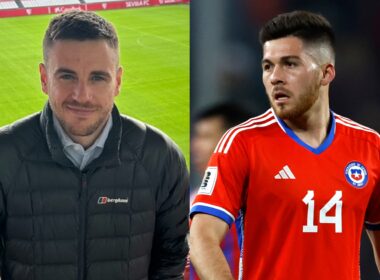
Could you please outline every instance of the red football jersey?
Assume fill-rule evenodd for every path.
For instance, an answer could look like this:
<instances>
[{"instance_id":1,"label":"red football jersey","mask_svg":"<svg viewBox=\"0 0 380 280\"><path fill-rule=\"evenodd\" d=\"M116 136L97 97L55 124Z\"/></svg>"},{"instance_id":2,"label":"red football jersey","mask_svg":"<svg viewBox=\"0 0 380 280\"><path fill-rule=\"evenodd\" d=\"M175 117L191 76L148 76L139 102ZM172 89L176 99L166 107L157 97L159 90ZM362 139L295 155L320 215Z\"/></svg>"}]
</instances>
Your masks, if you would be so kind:
<instances>
[{"instance_id":1,"label":"red football jersey","mask_svg":"<svg viewBox=\"0 0 380 280\"><path fill-rule=\"evenodd\" d=\"M360 279L359 260L360 238L364 222L369 229L380 229L380 142L379 134L372 130L339 115L332 113L330 129L325 141L317 148L311 147L298 138L292 130L270 110L265 113L227 131L218 144L212 157L197 196L191 210L191 216L197 213L206 213L220 218L230 225L236 218L241 210L243 214L243 243L240 279L285 280L303 280L312 279L335 280Z\"/></svg>"}]
</instances>

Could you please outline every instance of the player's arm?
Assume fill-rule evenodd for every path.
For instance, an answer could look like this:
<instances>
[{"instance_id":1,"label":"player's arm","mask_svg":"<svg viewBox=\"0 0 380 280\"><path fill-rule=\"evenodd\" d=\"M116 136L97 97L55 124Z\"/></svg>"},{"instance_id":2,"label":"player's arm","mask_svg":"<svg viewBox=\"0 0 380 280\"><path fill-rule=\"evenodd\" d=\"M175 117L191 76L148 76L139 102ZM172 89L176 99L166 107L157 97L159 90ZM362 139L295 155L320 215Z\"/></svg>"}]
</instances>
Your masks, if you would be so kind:
<instances>
[{"instance_id":1,"label":"player's arm","mask_svg":"<svg viewBox=\"0 0 380 280\"><path fill-rule=\"evenodd\" d=\"M379 271L380 273L380 230L367 230L367 233L371 241L374 253L376 264Z\"/></svg>"},{"instance_id":2,"label":"player's arm","mask_svg":"<svg viewBox=\"0 0 380 280\"><path fill-rule=\"evenodd\" d=\"M190 258L200 279L214 280L232 280L233 277L227 262L220 247L220 244L224 238L229 228L228 224L224 221L211 215L205 214L196 214L193 218L190 230L190 236L189 240L190 246Z\"/></svg>"}]
</instances>

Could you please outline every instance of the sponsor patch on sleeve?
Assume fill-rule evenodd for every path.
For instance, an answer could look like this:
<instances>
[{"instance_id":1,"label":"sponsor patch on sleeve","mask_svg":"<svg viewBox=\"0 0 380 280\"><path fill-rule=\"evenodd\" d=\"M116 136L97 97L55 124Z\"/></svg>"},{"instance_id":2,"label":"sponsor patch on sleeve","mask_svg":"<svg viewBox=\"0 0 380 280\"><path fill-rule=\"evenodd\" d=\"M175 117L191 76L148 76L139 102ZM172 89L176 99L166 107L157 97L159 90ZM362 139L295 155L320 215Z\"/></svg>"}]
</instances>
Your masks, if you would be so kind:
<instances>
[{"instance_id":1,"label":"sponsor patch on sleeve","mask_svg":"<svg viewBox=\"0 0 380 280\"><path fill-rule=\"evenodd\" d=\"M217 177L217 167L208 167L206 171L205 172L201 185L199 189L198 194L209 195L211 195L214 189Z\"/></svg>"}]
</instances>

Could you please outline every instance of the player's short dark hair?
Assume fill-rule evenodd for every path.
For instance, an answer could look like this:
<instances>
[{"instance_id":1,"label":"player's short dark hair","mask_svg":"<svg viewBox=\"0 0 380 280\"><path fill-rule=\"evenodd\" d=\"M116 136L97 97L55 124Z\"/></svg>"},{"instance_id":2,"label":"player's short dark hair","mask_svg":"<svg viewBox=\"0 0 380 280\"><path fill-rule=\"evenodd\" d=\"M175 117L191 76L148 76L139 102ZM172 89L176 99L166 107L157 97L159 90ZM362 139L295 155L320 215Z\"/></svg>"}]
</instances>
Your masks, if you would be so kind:
<instances>
[{"instance_id":1,"label":"player's short dark hair","mask_svg":"<svg viewBox=\"0 0 380 280\"><path fill-rule=\"evenodd\" d=\"M327 43L331 48L334 53L335 45L335 37L334 32L330 23L324 16L314 13L306 11L292 11L294 12L280 14L267 22L260 31L259 36L260 43L263 44L268 41L289 36L294 36L300 39L306 43Z\"/></svg>"},{"instance_id":2,"label":"player's short dark hair","mask_svg":"<svg viewBox=\"0 0 380 280\"><path fill-rule=\"evenodd\" d=\"M245 121L251 117L251 115L246 109L239 105L232 103L222 103L208 108L201 112L196 115L194 119L194 123L207 119L215 117L221 117L223 120L224 129L228 129L241 123Z\"/></svg>"},{"instance_id":3,"label":"player's short dark hair","mask_svg":"<svg viewBox=\"0 0 380 280\"><path fill-rule=\"evenodd\" d=\"M112 24L93 12L77 10L70 10L56 16L50 21L43 40L43 53L45 62L47 61L48 49L52 46L55 41L62 40L76 40L80 41L91 40L105 40L109 46L117 50L118 50L118 39L116 31Z\"/></svg>"}]
</instances>

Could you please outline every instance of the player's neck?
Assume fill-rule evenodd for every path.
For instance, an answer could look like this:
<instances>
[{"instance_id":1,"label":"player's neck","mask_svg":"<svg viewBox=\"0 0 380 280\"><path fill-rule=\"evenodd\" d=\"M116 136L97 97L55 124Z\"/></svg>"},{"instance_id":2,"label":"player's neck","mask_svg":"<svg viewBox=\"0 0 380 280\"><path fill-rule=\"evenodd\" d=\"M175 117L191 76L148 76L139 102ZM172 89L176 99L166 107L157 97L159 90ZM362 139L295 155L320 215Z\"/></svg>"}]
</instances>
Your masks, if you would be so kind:
<instances>
[{"instance_id":1,"label":"player's neck","mask_svg":"<svg viewBox=\"0 0 380 280\"><path fill-rule=\"evenodd\" d=\"M284 120L288 127L305 143L310 146L314 148L318 148L323 142L327 136L329 131L330 125L330 112L328 106L324 106L316 110L311 109L303 115L294 120Z\"/></svg>"}]
</instances>

